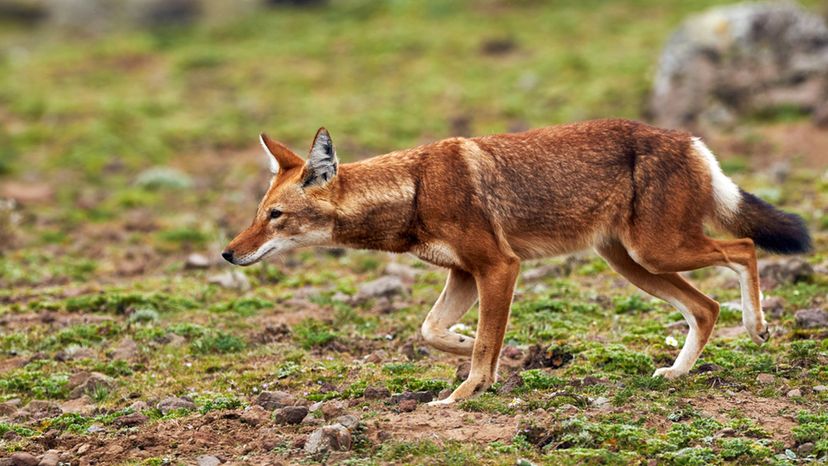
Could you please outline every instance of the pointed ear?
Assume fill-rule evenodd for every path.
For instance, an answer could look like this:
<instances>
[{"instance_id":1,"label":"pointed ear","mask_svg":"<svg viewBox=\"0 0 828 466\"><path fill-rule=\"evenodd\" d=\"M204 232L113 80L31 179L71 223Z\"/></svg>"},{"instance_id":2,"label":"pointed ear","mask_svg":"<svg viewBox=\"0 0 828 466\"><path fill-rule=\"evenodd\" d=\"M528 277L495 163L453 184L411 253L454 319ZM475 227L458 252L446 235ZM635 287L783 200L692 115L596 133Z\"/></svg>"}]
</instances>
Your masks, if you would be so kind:
<instances>
[{"instance_id":1,"label":"pointed ear","mask_svg":"<svg viewBox=\"0 0 828 466\"><path fill-rule=\"evenodd\" d=\"M284 145L268 137L265 133L260 133L260 142L265 151L268 155L269 166L270 170L274 175L278 173L280 168L285 170L296 167L302 166L304 162L301 157L296 154Z\"/></svg>"},{"instance_id":2,"label":"pointed ear","mask_svg":"<svg viewBox=\"0 0 828 466\"><path fill-rule=\"evenodd\" d=\"M303 182L303 186L321 185L325 185L336 175L338 168L338 161L333 143L329 133L325 128L320 128L317 133L312 145L306 166L306 175Z\"/></svg>"}]
</instances>

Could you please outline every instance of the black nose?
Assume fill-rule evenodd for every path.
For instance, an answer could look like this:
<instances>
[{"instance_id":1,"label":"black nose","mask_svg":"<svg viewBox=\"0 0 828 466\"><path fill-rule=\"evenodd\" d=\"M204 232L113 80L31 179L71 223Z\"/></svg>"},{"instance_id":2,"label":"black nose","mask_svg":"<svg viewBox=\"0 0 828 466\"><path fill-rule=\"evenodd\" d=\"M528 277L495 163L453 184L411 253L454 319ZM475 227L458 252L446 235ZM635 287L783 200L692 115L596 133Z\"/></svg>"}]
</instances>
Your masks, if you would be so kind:
<instances>
[{"instance_id":1,"label":"black nose","mask_svg":"<svg viewBox=\"0 0 828 466\"><path fill-rule=\"evenodd\" d=\"M226 250L221 254L223 258L227 261L231 263L233 263L234 250Z\"/></svg>"}]
</instances>

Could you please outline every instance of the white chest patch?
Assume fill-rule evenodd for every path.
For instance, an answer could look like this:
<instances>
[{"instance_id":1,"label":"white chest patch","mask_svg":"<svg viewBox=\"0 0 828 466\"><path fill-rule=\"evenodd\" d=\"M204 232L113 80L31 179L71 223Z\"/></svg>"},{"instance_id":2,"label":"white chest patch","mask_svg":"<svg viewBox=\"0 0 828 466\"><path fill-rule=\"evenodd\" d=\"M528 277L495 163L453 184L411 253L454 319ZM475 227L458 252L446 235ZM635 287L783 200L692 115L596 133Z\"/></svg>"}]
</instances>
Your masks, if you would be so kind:
<instances>
[{"instance_id":1,"label":"white chest patch","mask_svg":"<svg viewBox=\"0 0 828 466\"><path fill-rule=\"evenodd\" d=\"M441 242L430 242L421 244L413 248L411 253L423 260L434 264L446 267L456 266L460 265L460 259L451 247L445 243Z\"/></svg>"}]
</instances>

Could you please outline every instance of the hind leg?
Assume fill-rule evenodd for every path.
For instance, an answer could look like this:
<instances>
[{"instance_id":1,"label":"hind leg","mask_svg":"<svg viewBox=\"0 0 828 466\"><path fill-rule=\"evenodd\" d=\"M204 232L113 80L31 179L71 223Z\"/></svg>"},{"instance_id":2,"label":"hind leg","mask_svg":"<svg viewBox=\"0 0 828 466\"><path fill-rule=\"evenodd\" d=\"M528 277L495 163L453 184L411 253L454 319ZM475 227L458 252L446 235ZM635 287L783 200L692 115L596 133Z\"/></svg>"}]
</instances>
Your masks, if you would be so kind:
<instances>
[{"instance_id":1,"label":"hind leg","mask_svg":"<svg viewBox=\"0 0 828 466\"><path fill-rule=\"evenodd\" d=\"M675 273L653 274L633 260L620 242L614 241L596 248L600 255L605 258L615 271L622 275L639 288L650 294L666 301L679 310L688 322L689 330L685 343L673 365L669 367L657 369L653 376L673 378L686 374L693 366L710 336L719 313L719 304L706 296Z\"/></svg>"},{"instance_id":2,"label":"hind leg","mask_svg":"<svg viewBox=\"0 0 828 466\"><path fill-rule=\"evenodd\" d=\"M761 297L755 247L753 241L748 238L733 240L715 240L702 235L695 235L671 239L668 234L659 244L637 244L631 248L627 245L632 258L650 272L658 274L692 270L709 266L723 266L735 271L739 277L741 291L743 324L754 342L758 344L764 343L769 337L768 328L761 306Z\"/></svg>"}]
</instances>

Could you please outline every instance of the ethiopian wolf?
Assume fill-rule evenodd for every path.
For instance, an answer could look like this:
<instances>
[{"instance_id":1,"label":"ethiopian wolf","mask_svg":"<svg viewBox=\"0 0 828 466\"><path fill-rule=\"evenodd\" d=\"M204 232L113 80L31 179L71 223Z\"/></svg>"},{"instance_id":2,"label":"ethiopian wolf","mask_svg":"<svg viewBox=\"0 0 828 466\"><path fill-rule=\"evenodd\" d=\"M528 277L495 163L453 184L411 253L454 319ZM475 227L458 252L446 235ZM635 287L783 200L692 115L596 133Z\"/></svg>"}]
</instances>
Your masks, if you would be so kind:
<instances>
[{"instance_id":1,"label":"ethiopian wolf","mask_svg":"<svg viewBox=\"0 0 828 466\"><path fill-rule=\"evenodd\" d=\"M496 381L499 356L521 261L593 248L619 273L644 291L670 303L682 313L689 325L688 337L673 366L657 369L654 375L672 378L688 373L708 340L719 313L719 304L689 284L679 273L709 266L725 266L737 272L741 286L743 323L754 342L763 344L770 334L761 307L755 247L785 255L809 250L811 241L801 218L778 210L736 186L721 170L713 154L701 140L683 132L661 129L627 120L600 120L537 129L521 133L469 138L453 138L352 163L339 164L330 134L323 128L317 132L306 161L280 143L260 135L274 176L250 227L230 242L222 256L235 265L250 265L266 257L304 246L339 246L413 254L423 260L449 269L446 286L421 327L424 339L436 349L472 357L471 375L446 399L436 403L453 403L484 391ZM450 329L477 300L481 303L476 338L454 333ZM717 240L705 235L705 222L732 234L737 239Z\"/></svg>"}]
</instances>

